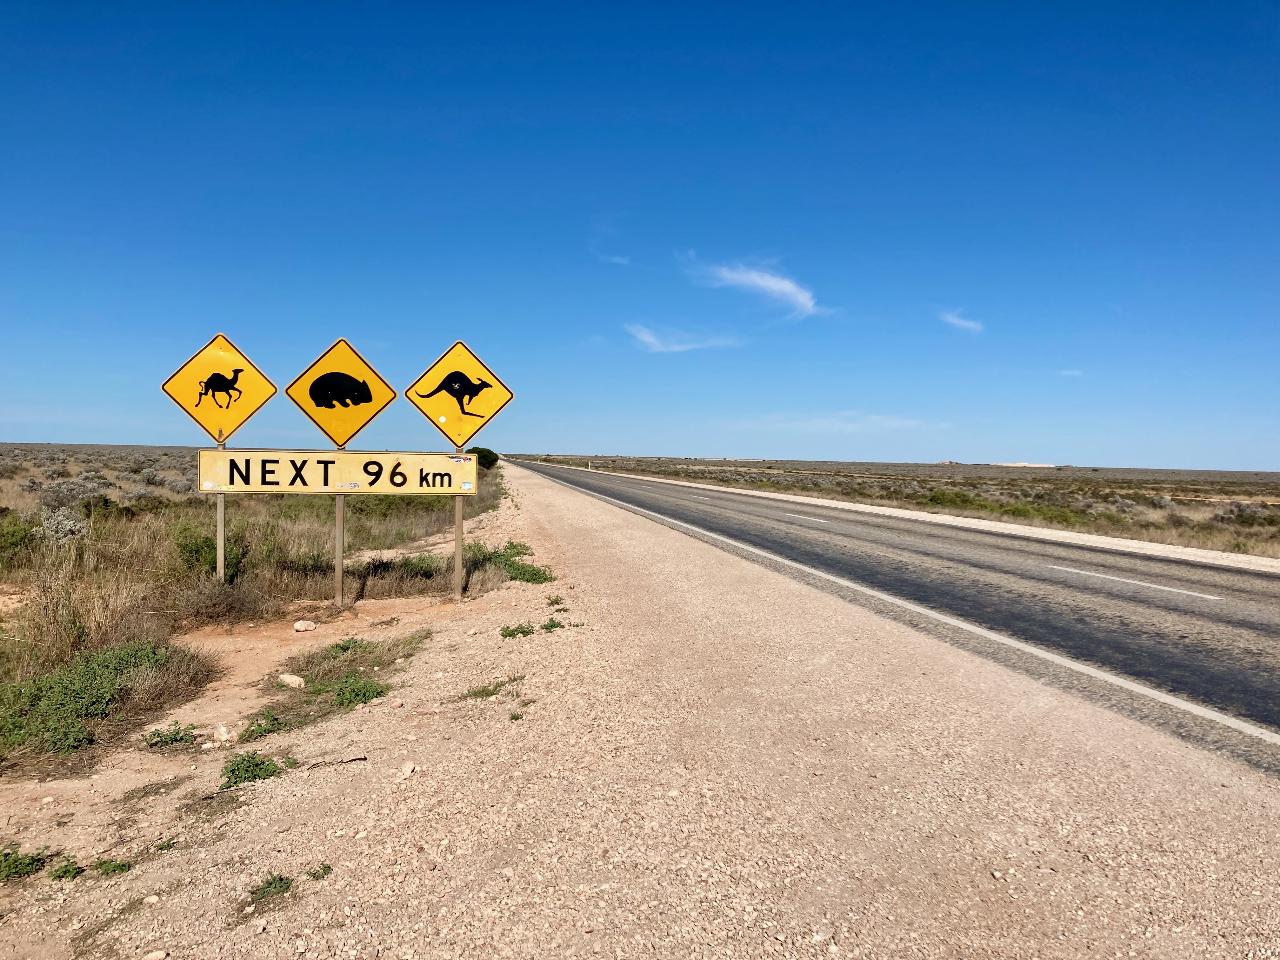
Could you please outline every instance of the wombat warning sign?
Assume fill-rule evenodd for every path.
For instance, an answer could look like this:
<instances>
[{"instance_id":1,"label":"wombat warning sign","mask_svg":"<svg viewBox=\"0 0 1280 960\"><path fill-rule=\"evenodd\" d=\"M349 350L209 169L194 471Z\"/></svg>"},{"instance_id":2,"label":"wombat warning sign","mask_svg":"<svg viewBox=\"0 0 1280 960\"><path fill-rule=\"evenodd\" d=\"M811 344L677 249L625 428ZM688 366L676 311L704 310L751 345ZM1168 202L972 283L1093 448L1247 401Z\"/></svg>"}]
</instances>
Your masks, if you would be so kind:
<instances>
[{"instance_id":1,"label":"wombat warning sign","mask_svg":"<svg viewBox=\"0 0 1280 960\"><path fill-rule=\"evenodd\" d=\"M395 398L396 392L346 340L340 338L313 363L287 388L286 393L337 447L345 447L355 435Z\"/></svg>"}]
</instances>

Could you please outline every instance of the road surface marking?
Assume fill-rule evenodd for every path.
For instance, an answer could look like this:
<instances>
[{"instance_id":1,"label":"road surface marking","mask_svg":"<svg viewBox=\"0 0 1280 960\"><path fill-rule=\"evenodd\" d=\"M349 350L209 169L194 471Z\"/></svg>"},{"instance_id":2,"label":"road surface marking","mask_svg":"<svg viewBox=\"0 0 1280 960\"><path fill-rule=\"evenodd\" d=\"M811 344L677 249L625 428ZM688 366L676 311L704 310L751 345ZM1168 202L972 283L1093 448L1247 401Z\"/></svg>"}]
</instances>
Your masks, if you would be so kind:
<instances>
[{"instance_id":1,"label":"road surface marking","mask_svg":"<svg viewBox=\"0 0 1280 960\"><path fill-rule=\"evenodd\" d=\"M912 602L854 582L702 528L614 498L578 487L545 474L537 475L573 490L611 503L629 511L654 517L669 525L695 531L702 537L728 544L734 548L832 582L852 590L927 617L1042 659L1054 664L1194 715L1220 724L1273 745L1280 746L1280 735L1251 723L1087 664L1078 662L1066 657Z\"/></svg>"},{"instance_id":2,"label":"road surface marking","mask_svg":"<svg viewBox=\"0 0 1280 960\"><path fill-rule=\"evenodd\" d=\"M1226 598L1181 589L1164 586L1143 581L1135 580L1069 567L1053 565L1046 565L1052 569L1074 573L1082 575L1091 576L1171 592L1213 600L1223 600Z\"/></svg>"},{"instance_id":3,"label":"road surface marking","mask_svg":"<svg viewBox=\"0 0 1280 960\"><path fill-rule=\"evenodd\" d=\"M694 495L693 498L705 501L710 501L711 498L703 496Z\"/></svg>"},{"instance_id":4,"label":"road surface marking","mask_svg":"<svg viewBox=\"0 0 1280 960\"><path fill-rule=\"evenodd\" d=\"M796 518L809 520L814 522L827 523L831 521L823 519L790 513L783 512L785 513L783 515Z\"/></svg>"}]
</instances>

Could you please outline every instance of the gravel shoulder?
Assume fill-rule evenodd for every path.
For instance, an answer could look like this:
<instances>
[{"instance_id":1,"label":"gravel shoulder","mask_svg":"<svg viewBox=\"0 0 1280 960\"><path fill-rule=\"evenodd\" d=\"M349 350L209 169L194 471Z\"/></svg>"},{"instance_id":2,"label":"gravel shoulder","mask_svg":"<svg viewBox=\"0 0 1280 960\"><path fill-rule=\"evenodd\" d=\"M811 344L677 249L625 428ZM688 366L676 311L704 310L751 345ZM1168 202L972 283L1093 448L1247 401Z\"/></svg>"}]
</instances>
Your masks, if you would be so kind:
<instances>
[{"instance_id":1,"label":"gravel shoulder","mask_svg":"<svg viewBox=\"0 0 1280 960\"><path fill-rule=\"evenodd\" d=\"M386 699L298 734L277 734L254 745L301 761L297 771L241 789L231 801L111 826L131 855L178 831L178 845L115 877L57 883L42 877L0 887L0 957L322 957L931 957L1268 957L1280 950L1280 910L1273 886L1280 869L1280 786L1261 774L879 617L868 611L520 469L506 471L514 502L488 534L527 542L560 579L545 586L512 583L465 604L404 609L401 622L435 631ZM503 639L499 627L548 618L547 594L564 597L563 629ZM274 872L296 878L291 891L246 913L249 890ZM181 788L197 799L216 788L216 757L201 760ZM489 699L458 699L476 685L520 676ZM333 867L328 877L307 878L322 862Z\"/></svg>"}]
</instances>

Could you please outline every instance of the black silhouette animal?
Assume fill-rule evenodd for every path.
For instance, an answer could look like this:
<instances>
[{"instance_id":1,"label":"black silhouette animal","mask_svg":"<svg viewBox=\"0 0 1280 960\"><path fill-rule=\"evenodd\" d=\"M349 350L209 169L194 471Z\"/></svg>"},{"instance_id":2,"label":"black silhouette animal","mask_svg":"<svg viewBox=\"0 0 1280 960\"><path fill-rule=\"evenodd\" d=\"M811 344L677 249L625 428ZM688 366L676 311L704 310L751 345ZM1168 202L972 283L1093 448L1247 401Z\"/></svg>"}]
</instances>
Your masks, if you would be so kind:
<instances>
[{"instance_id":1,"label":"black silhouette animal","mask_svg":"<svg viewBox=\"0 0 1280 960\"><path fill-rule=\"evenodd\" d=\"M455 371L446 375L435 389L426 394L416 393L420 397L426 399L434 396L439 393L444 392L457 401L461 413L466 416L482 417L485 415L473 413L467 410L466 406L485 389L492 387L490 383L482 379L478 381L473 381L465 374L459 371Z\"/></svg>"},{"instance_id":2,"label":"black silhouette animal","mask_svg":"<svg viewBox=\"0 0 1280 960\"><path fill-rule=\"evenodd\" d=\"M340 371L332 371L316 378L308 388L309 397L317 407L331 409L338 405L345 407L371 402L372 398L370 388L365 380L358 381L350 375Z\"/></svg>"},{"instance_id":3,"label":"black silhouette animal","mask_svg":"<svg viewBox=\"0 0 1280 960\"><path fill-rule=\"evenodd\" d=\"M200 393L194 407L198 407L205 396L210 396L217 407L223 409L217 398L217 394L225 394L227 398L227 409L233 401L240 398L242 391L237 387L238 377L243 372L243 368L234 368L230 377L214 372L207 379L199 382Z\"/></svg>"}]
</instances>

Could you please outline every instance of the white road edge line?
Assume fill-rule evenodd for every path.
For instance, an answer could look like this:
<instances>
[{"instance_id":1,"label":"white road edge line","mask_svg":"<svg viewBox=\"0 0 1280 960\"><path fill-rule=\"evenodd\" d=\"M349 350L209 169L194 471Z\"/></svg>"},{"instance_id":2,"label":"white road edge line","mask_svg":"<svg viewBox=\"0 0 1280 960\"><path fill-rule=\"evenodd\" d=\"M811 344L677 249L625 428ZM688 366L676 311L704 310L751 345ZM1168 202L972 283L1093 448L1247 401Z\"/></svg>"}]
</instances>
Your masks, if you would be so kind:
<instances>
[{"instance_id":1,"label":"white road edge line","mask_svg":"<svg viewBox=\"0 0 1280 960\"><path fill-rule=\"evenodd\" d=\"M1147 582L1119 577L1070 567L1053 565L1046 565L1048 568L1088 576L1096 577L1140 586L1207 599L1220 601L1226 599L1221 597L1175 588L1160 585Z\"/></svg>"},{"instance_id":2,"label":"white road edge line","mask_svg":"<svg viewBox=\"0 0 1280 960\"><path fill-rule=\"evenodd\" d=\"M1273 745L1280 746L1280 735L1248 722L1089 665L1071 659L951 616L817 569L685 522L591 491L580 488L544 474L537 475L588 496L592 496L627 510L651 516L673 525L695 531L702 536L728 544L736 548L832 582L844 587L1037 657L1060 666L1202 718L1215 722Z\"/></svg>"},{"instance_id":3,"label":"white road edge line","mask_svg":"<svg viewBox=\"0 0 1280 960\"><path fill-rule=\"evenodd\" d=\"M829 520L791 513L784 512L783 515L796 518L808 520L815 522L826 523L830 522Z\"/></svg>"},{"instance_id":4,"label":"white road edge line","mask_svg":"<svg viewBox=\"0 0 1280 960\"><path fill-rule=\"evenodd\" d=\"M703 500L706 501L710 501L711 498L697 495L693 495L693 499Z\"/></svg>"}]
</instances>

